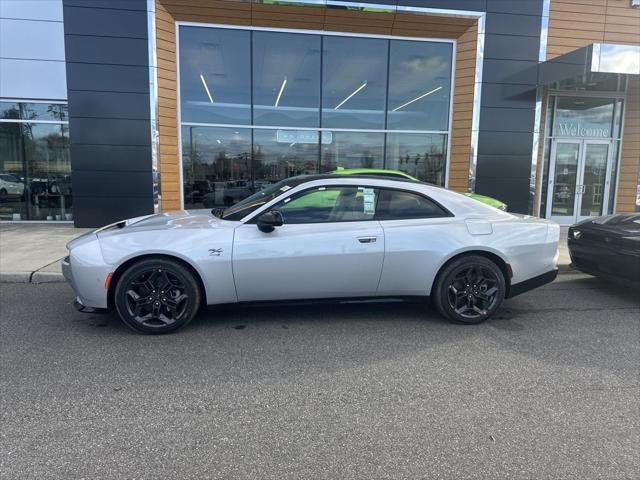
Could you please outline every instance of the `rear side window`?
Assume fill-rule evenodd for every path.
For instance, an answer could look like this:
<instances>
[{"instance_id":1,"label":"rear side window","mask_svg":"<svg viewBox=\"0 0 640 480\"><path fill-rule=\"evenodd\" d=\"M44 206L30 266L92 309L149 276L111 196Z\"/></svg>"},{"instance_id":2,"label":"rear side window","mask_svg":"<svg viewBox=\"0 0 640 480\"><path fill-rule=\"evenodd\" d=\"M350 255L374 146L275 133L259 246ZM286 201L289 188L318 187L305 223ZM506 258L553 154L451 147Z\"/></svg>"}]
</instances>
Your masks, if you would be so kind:
<instances>
[{"instance_id":1,"label":"rear side window","mask_svg":"<svg viewBox=\"0 0 640 480\"><path fill-rule=\"evenodd\" d=\"M408 219L431 218L443 217L450 216L448 212L431 200L421 195L414 193L405 191L384 189L381 190L376 219L381 220L391 220Z\"/></svg>"}]
</instances>

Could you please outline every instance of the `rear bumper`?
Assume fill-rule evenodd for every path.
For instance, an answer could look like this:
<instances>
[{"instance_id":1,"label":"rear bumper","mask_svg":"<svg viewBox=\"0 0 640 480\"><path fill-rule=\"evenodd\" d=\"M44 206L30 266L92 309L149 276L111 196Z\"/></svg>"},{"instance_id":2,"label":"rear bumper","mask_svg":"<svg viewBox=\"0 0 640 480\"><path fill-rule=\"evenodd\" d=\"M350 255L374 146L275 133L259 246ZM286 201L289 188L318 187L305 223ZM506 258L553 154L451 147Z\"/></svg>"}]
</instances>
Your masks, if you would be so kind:
<instances>
[{"instance_id":1,"label":"rear bumper","mask_svg":"<svg viewBox=\"0 0 640 480\"><path fill-rule=\"evenodd\" d=\"M511 298L544 285L553 282L556 278L558 274L558 269L556 268L543 274L518 283L511 285L506 298Z\"/></svg>"}]
</instances>

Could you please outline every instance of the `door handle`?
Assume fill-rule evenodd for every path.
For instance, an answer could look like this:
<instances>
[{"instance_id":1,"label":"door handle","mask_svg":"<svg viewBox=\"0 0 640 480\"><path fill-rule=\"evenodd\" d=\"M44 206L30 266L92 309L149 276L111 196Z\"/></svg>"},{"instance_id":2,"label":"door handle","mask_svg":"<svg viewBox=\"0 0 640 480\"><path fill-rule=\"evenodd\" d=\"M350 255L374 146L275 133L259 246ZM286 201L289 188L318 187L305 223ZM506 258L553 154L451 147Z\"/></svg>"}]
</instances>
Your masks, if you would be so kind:
<instances>
[{"instance_id":1,"label":"door handle","mask_svg":"<svg viewBox=\"0 0 640 480\"><path fill-rule=\"evenodd\" d=\"M365 244L374 243L377 241L377 237L373 236L369 237L357 237L357 240L361 243Z\"/></svg>"}]
</instances>

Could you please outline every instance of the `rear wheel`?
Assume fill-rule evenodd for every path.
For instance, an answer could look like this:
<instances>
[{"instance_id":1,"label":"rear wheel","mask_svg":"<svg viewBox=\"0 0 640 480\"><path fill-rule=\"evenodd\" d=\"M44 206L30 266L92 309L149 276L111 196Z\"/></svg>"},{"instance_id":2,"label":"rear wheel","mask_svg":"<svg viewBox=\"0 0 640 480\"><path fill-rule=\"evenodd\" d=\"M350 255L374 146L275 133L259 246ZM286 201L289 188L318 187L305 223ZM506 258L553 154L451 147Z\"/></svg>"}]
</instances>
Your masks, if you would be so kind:
<instances>
[{"instance_id":1,"label":"rear wheel","mask_svg":"<svg viewBox=\"0 0 640 480\"><path fill-rule=\"evenodd\" d=\"M120 317L127 326L140 332L154 334L166 333L177 330L190 322L197 314L201 301L201 294L198 282L190 270L178 262L165 259L146 259L134 264L127 269L119 279L114 292L114 298L116 309Z\"/></svg>"},{"instance_id":2,"label":"rear wheel","mask_svg":"<svg viewBox=\"0 0 640 480\"><path fill-rule=\"evenodd\" d=\"M445 317L454 323L473 324L479 323L490 317L500 306L504 298L506 290L505 278L500 268L492 261L482 256L474 255L467 255L453 261L442 270L438 276L432 296L432 300L437 310Z\"/></svg>"}]
</instances>

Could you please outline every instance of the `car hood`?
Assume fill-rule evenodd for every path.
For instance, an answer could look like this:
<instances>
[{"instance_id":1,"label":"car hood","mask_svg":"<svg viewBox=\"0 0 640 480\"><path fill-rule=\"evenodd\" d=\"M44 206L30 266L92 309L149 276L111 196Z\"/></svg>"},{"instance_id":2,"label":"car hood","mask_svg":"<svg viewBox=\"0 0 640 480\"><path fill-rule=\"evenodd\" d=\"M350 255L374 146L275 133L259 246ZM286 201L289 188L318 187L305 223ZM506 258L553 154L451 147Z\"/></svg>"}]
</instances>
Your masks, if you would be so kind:
<instances>
[{"instance_id":1,"label":"car hood","mask_svg":"<svg viewBox=\"0 0 640 480\"><path fill-rule=\"evenodd\" d=\"M612 233L616 233L627 236L636 236L640 237L640 213L633 214L619 214L600 217L586 220L575 225L574 227L583 228L590 228L596 230L606 231Z\"/></svg>"},{"instance_id":2,"label":"car hood","mask_svg":"<svg viewBox=\"0 0 640 480\"><path fill-rule=\"evenodd\" d=\"M185 210L162 213L132 218L111 224L94 231L99 237L108 234L112 234L118 232L125 232L176 229L215 228L219 226L223 223L227 224L231 222L225 222L216 217L207 209L200 210Z\"/></svg>"}]
</instances>

